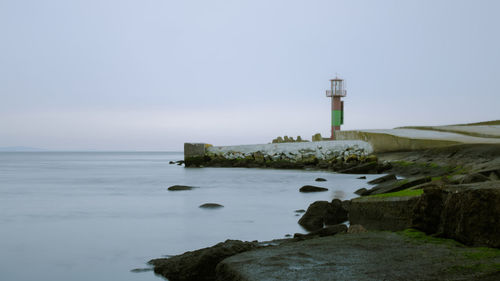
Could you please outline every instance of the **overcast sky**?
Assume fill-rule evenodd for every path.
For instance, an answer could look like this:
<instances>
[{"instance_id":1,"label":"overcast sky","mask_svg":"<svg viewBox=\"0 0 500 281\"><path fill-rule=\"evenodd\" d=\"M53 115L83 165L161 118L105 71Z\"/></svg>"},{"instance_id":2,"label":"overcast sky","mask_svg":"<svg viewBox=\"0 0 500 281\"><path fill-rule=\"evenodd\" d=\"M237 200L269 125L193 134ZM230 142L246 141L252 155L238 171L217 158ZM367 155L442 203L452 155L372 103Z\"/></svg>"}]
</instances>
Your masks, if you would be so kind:
<instances>
[{"instance_id":1,"label":"overcast sky","mask_svg":"<svg viewBox=\"0 0 500 281\"><path fill-rule=\"evenodd\" d=\"M85 0L0 0L0 146L30 146L62 150L181 150L184 142L208 142L216 145L266 143L278 135L300 135L308 139L317 131L328 137L330 125L330 101L323 93L336 73L347 80L348 95L345 99L345 129L386 128L408 125L436 125L500 119L500 1L399 1L290 1L253 0L249 1Z\"/></svg>"}]
</instances>

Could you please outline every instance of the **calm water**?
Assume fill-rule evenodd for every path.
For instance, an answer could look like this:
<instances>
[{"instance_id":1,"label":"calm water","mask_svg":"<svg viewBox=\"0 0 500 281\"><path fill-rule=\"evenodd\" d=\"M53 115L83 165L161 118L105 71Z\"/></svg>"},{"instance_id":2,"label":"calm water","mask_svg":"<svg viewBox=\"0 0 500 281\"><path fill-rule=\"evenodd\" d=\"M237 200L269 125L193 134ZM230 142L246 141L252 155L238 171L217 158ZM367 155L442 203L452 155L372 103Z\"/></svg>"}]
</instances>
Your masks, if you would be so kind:
<instances>
[{"instance_id":1,"label":"calm water","mask_svg":"<svg viewBox=\"0 0 500 281\"><path fill-rule=\"evenodd\" d=\"M144 263L151 259L208 246L229 238L247 240L268 240L303 231L297 222L294 210L303 209L316 200L347 199L353 197L353 191L366 185L364 180L356 179L357 175L344 175L322 172L261 169L219 168L188 169L175 165L168 165L169 160L182 160L181 153L38 153L0 153L0 281L49 280L54 281L65 280L162 280L151 272L131 273L130 269L147 267ZM328 192L301 195L297 189L306 184L316 184L330 188ZM191 191L167 192L167 187L176 183L201 187ZM220 203L226 207L216 210L201 209L197 206L207 202ZM315 177L325 177L328 182L314 183Z\"/></svg>"}]
</instances>

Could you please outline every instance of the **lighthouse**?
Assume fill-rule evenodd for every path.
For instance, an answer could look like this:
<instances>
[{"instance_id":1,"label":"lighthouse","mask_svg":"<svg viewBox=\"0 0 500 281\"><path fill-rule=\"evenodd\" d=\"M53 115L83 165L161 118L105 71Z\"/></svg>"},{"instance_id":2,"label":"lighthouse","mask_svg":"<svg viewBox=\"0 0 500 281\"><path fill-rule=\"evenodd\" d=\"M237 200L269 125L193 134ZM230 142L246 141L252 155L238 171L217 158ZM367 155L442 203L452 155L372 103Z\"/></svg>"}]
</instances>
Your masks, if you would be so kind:
<instances>
[{"instance_id":1,"label":"lighthouse","mask_svg":"<svg viewBox=\"0 0 500 281\"><path fill-rule=\"evenodd\" d=\"M340 127L344 121L344 103L341 99L346 96L345 84L345 80L336 77L330 80L331 84L331 89L326 91L326 96L332 98L331 107L331 140L336 140L336 132L340 131Z\"/></svg>"}]
</instances>

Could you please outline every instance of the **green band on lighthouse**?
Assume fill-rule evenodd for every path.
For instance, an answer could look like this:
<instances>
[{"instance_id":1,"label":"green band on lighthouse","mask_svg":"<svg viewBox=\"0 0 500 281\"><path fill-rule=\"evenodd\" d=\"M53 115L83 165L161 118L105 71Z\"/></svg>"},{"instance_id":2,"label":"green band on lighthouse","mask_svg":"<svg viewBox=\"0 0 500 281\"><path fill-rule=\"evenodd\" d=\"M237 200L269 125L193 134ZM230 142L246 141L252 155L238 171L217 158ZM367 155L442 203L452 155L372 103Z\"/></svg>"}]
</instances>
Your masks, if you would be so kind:
<instances>
[{"instance_id":1,"label":"green band on lighthouse","mask_svg":"<svg viewBox=\"0 0 500 281\"><path fill-rule=\"evenodd\" d=\"M342 125L343 121L343 112L340 110L333 110L332 113L332 126L338 126Z\"/></svg>"}]
</instances>

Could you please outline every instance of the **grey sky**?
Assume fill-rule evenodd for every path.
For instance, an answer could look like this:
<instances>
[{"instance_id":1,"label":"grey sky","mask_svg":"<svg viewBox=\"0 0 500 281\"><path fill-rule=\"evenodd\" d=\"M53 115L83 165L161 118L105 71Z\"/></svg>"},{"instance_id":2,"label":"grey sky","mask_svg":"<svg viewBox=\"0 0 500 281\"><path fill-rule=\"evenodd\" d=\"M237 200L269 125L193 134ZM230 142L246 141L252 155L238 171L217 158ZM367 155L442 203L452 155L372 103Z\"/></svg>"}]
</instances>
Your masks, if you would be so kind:
<instances>
[{"instance_id":1,"label":"grey sky","mask_svg":"<svg viewBox=\"0 0 500 281\"><path fill-rule=\"evenodd\" d=\"M500 119L500 1L269 1L249 1L71 0L0 0L0 146L34 146L52 149L153 150L180 150L184 141L203 141L218 145L268 142L277 135L301 135L307 139L316 131L328 136L330 121L329 100L323 95L329 80L337 73L346 79L348 88L344 129L387 128L398 126L458 123Z\"/></svg>"}]
</instances>

